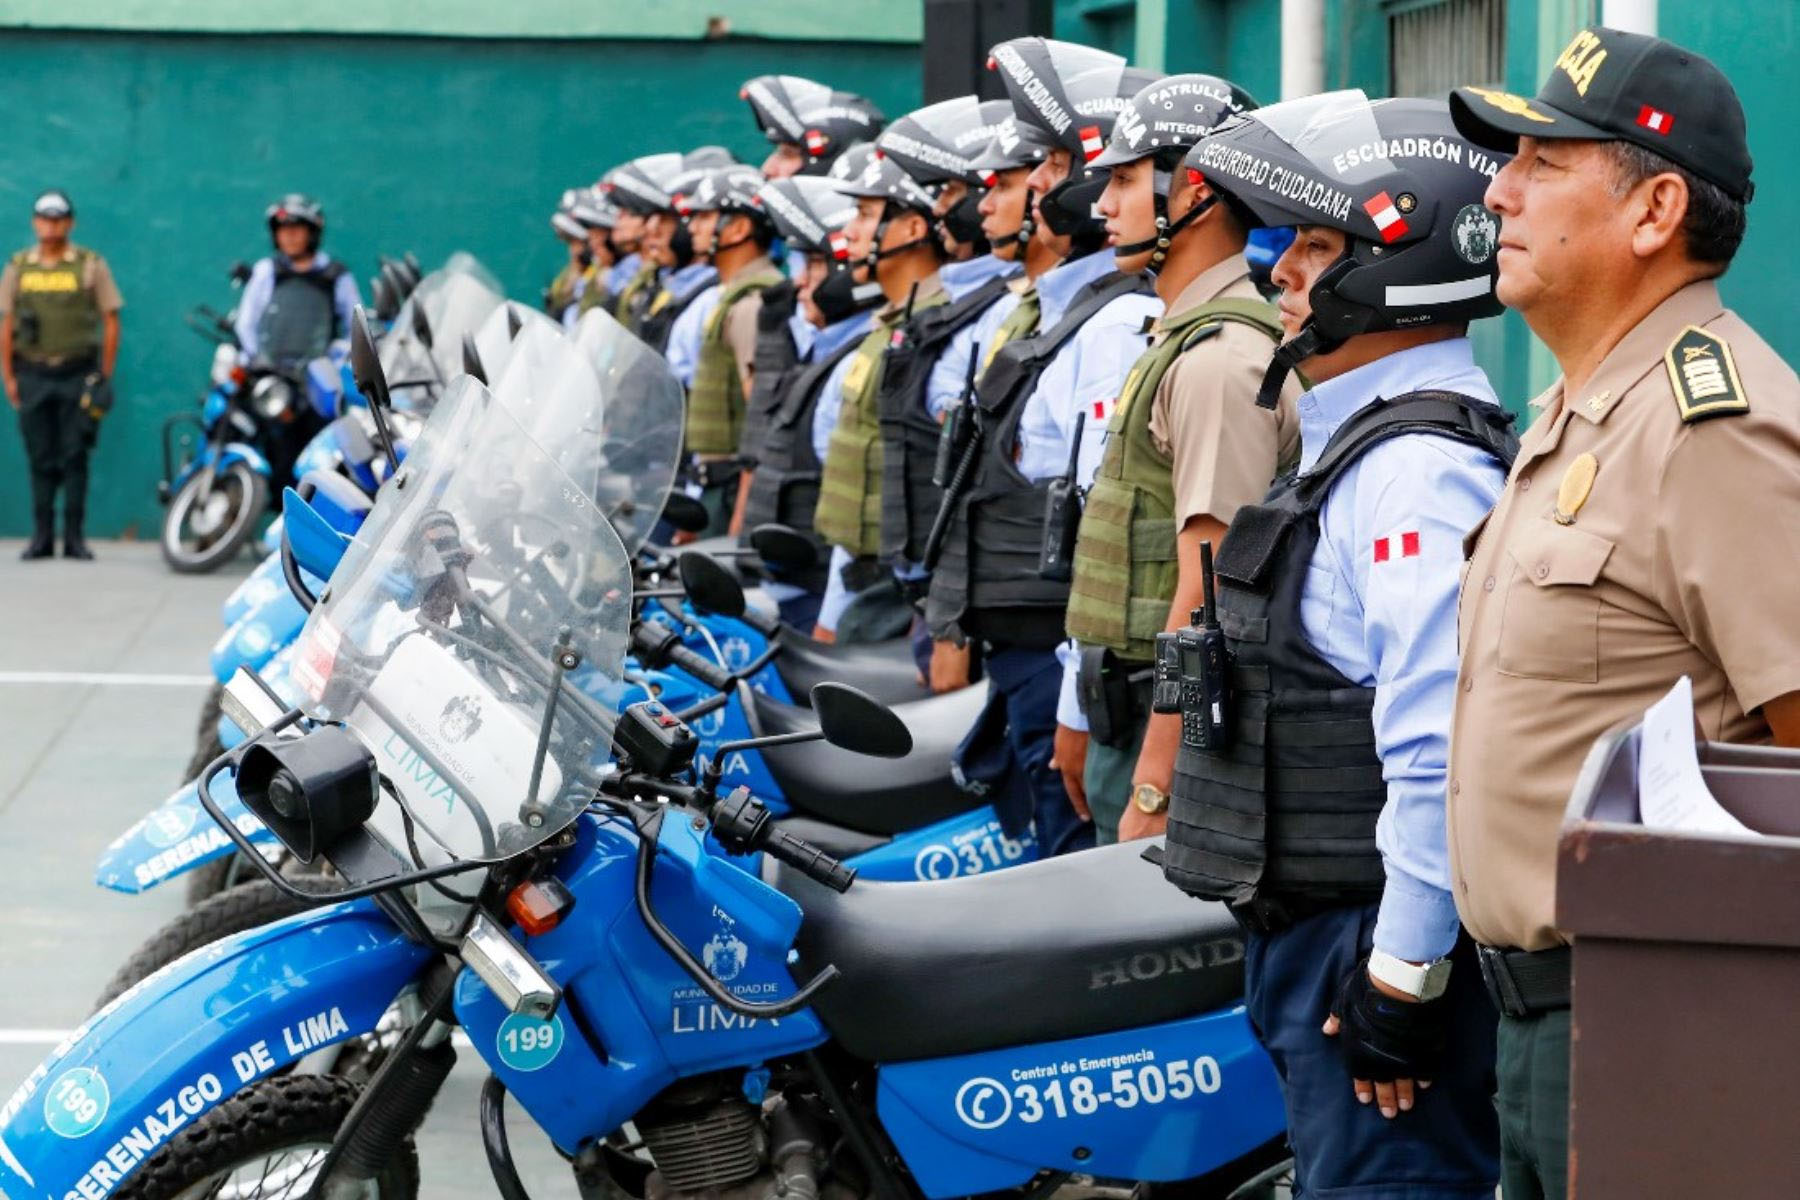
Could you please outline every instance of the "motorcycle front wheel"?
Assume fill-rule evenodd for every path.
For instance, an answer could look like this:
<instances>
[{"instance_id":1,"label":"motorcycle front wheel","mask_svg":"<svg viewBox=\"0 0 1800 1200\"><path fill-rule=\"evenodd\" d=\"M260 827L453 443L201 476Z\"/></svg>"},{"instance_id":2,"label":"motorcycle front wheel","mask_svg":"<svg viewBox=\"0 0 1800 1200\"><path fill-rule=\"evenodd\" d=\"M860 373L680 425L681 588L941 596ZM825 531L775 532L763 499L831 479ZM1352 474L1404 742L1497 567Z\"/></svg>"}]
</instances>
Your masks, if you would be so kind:
<instances>
[{"instance_id":1,"label":"motorcycle front wheel","mask_svg":"<svg viewBox=\"0 0 1800 1200\"><path fill-rule=\"evenodd\" d=\"M236 555L253 534L258 520L269 504L269 481L240 459L215 472L198 471L180 487L170 501L162 528L161 547L164 559L177 573L203 573L212 571Z\"/></svg>"},{"instance_id":2,"label":"motorcycle front wheel","mask_svg":"<svg viewBox=\"0 0 1800 1200\"><path fill-rule=\"evenodd\" d=\"M359 1089L349 1081L331 1076L308 1075L268 1078L251 1085L178 1133L138 1169L116 1195L122 1200L299 1200L310 1193L335 1133L357 1099ZM361 1200L414 1200L419 1191L418 1154L410 1137L360 1194Z\"/></svg>"}]
</instances>

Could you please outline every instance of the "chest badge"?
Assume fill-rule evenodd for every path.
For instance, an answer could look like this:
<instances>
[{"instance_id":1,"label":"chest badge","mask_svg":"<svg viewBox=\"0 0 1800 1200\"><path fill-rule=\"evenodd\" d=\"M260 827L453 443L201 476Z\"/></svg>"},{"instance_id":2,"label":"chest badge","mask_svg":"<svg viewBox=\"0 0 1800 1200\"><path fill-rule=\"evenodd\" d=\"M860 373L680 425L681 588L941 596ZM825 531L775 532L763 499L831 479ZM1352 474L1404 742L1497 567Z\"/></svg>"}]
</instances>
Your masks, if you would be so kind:
<instances>
[{"instance_id":1,"label":"chest badge","mask_svg":"<svg viewBox=\"0 0 1800 1200\"><path fill-rule=\"evenodd\" d=\"M1557 524L1566 526L1574 524L1576 515L1589 497L1598 471L1597 459L1592 453L1583 452L1570 464L1559 485L1553 518Z\"/></svg>"}]
</instances>

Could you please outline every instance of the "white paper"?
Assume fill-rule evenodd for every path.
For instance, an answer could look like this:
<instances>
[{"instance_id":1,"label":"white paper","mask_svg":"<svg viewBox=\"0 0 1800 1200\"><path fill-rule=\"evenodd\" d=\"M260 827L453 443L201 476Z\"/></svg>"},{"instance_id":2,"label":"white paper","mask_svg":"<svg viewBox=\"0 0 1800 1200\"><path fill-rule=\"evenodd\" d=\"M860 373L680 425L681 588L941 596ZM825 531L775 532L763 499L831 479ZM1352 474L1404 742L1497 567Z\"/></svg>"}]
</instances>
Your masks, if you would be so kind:
<instances>
[{"instance_id":1,"label":"white paper","mask_svg":"<svg viewBox=\"0 0 1800 1200\"><path fill-rule=\"evenodd\" d=\"M1694 717L1691 678L1683 676L1668 694L1646 711L1638 757L1641 824L1649 828L1699 833L1758 836L1724 809L1707 787L1700 769L1694 733Z\"/></svg>"}]
</instances>

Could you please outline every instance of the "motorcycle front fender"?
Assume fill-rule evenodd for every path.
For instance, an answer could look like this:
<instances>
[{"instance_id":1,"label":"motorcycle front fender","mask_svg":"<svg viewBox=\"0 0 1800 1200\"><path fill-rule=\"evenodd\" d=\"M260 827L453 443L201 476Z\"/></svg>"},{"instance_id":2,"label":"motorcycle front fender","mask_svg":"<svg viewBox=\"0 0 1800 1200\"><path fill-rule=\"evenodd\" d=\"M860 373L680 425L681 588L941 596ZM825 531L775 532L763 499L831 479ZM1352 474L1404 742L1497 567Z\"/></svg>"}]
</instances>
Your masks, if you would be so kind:
<instances>
[{"instance_id":1,"label":"motorcycle front fender","mask_svg":"<svg viewBox=\"0 0 1800 1200\"><path fill-rule=\"evenodd\" d=\"M234 441L224 444L218 455L217 468L222 471L234 462L241 461L266 478L272 477L272 468L265 456L253 446L243 442Z\"/></svg>"},{"instance_id":2,"label":"motorcycle front fender","mask_svg":"<svg viewBox=\"0 0 1800 1200\"><path fill-rule=\"evenodd\" d=\"M116 839L104 851L96 867L96 883L109 889L132 894L140 893L235 851L232 841L205 814L198 800L196 784L190 781ZM236 793L234 773L221 771L211 785L212 798L251 842L273 846L278 842L263 823L246 809Z\"/></svg>"},{"instance_id":3,"label":"motorcycle front fender","mask_svg":"<svg viewBox=\"0 0 1800 1200\"><path fill-rule=\"evenodd\" d=\"M306 620L306 612L284 583L282 588L252 608L226 630L214 645L211 655L213 675L221 683L228 682L239 666L259 669L266 665L274 654L296 637ZM311 576L307 581L315 593L323 587L323 581Z\"/></svg>"},{"instance_id":4,"label":"motorcycle front fender","mask_svg":"<svg viewBox=\"0 0 1800 1200\"><path fill-rule=\"evenodd\" d=\"M0 1108L0 1193L14 1200L101 1199L112 1194L158 1148L243 1087L326 1045L371 1032L398 994L434 958L432 950L407 940L370 900L310 911L215 943L182 958L133 987L71 1034Z\"/></svg>"}]
</instances>

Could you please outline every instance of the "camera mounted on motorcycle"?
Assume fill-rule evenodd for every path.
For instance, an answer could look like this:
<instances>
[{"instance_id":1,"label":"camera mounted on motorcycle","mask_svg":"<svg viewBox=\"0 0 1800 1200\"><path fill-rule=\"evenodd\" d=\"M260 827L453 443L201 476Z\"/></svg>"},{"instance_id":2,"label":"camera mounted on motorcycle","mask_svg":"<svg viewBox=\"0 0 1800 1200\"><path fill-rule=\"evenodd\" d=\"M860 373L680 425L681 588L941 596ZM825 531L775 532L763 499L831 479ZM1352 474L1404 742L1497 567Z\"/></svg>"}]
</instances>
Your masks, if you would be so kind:
<instances>
[{"instance_id":1,"label":"camera mounted on motorcycle","mask_svg":"<svg viewBox=\"0 0 1800 1200\"><path fill-rule=\"evenodd\" d=\"M360 828L373 814L379 795L379 773L373 754L354 736L338 726L323 726L299 738L274 742L258 741L246 749L237 771L237 788L241 800L301 863L310 864L347 834Z\"/></svg>"}]
</instances>

